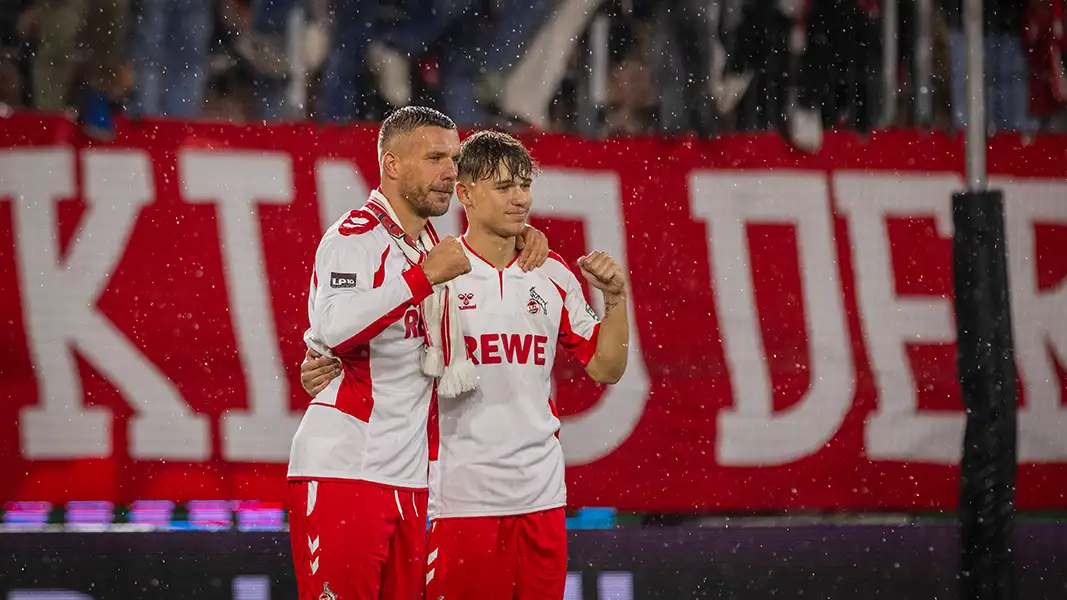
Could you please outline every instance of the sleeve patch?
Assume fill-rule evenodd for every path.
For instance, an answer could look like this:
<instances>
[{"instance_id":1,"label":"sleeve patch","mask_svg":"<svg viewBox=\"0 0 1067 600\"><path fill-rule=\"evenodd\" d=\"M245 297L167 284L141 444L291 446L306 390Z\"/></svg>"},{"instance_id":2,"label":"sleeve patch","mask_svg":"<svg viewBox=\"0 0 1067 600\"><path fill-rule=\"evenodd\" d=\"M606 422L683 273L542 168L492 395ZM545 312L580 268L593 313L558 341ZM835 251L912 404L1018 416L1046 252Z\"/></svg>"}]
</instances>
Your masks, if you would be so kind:
<instances>
[{"instance_id":1,"label":"sleeve patch","mask_svg":"<svg viewBox=\"0 0 1067 600\"><path fill-rule=\"evenodd\" d=\"M588 314L595 322L599 323L600 319L592 308L588 303L585 303L585 310Z\"/></svg>"},{"instance_id":2,"label":"sleeve patch","mask_svg":"<svg viewBox=\"0 0 1067 600\"><path fill-rule=\"evenodd\" d=\"M331 288L339 289L352 288L356 287L357 274L353 273L347 273L331 272L330 277L330 284Z\"/></svg>"}]
</instances>

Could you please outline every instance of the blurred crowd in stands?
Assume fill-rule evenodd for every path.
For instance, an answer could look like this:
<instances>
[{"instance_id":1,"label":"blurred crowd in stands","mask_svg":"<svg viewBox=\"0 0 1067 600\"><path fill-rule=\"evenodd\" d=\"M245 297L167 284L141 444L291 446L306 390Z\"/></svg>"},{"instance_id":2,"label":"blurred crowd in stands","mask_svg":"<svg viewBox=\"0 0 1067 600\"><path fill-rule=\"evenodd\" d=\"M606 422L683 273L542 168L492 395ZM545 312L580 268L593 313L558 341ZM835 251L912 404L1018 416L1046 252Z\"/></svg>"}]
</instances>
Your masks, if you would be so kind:
<instances>
[{"instance_id":1,"label":"blurred crowd in stands","mask_svg":"<svg viewBox=\"0 0 1067 600\"><path fill-rule=\"evenodd\" d=\"M0 102L10 107L75 113L89 134L106 139L113 131L115 114L245 122L309 119L337 123L380 119L390 106L421 101L441 108L462 125L574 131L588 135L693 133L707 137L733 131L778 130L801 148L817 148L825 129L909 126L956 129L965 125L965 50L959 0L0 0ZM1065 0L984 0L988 128L1026 133L1064 128L1067 93Z\"/></svg>"}]
</instances>

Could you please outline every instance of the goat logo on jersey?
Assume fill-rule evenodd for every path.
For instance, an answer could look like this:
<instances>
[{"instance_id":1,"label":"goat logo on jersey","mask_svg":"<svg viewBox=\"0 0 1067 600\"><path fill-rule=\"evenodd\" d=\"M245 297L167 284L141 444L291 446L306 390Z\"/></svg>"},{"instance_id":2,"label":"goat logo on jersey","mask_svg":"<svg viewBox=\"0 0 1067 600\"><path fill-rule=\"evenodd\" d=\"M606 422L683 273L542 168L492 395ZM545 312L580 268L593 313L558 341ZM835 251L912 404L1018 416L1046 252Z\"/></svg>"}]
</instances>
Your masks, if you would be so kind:
<instances>
[{"instance_id":1,"label":"goat logo on jersey","mask_svg":"<svg viewBox=\"0 0 1067 600\"><path fill-rule=\"evenodd\" d=\"M339 600L337 595L329 589L328 583L324 583L323 591L318 598L318 600Z\"/></svg>"},{"instance_id":2,"label":"goat logo on jersey","mask_svg":"<svg viewBox=\"0 0 1067 600\"><path fill-rule=\"evenodd\" d=\"M462 303L459 307L460 310L471 310L476 308L476 304L472 304L474 297L474 293L461 293L456 296Z\"/></svg>"},{"instance_id":3,"label":"goat logo on jersey","mask_svg":"<svg viewBox=\"0 0 1067 600\"><path fill-rule=\"evenodd\" d=\"M548 310L547 303L537 292L535 287L530 287L530 298L526 306L528 313L532 315L536 315L540 313L547 313Z\"/></svg>"}]
</instances>

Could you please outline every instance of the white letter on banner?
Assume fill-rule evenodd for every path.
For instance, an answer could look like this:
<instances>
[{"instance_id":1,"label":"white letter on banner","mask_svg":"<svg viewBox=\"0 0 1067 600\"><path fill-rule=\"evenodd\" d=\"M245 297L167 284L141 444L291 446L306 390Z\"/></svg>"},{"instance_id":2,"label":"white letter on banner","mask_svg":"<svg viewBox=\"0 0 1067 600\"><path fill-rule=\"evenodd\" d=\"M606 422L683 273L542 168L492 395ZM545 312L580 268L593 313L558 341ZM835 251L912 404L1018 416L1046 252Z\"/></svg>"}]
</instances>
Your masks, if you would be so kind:
<instances>
[{"instance_id":1,"label":"white letter on banner","mask_svg":"<svg viewBox=\"0 0 1067 600\"><path fill-rule=\"evenodd\" d=\"M870 356L873 377L878 394L877 408L868 421L865 433L867 454L872 460L910 460L949 464L959 462L963 439L964 416L962 411L919 410L916 376L908 363L905 345L911 343L950 344L955 342L956 333L950 298L921 296L914 297L900 296L896 290L887 218L933 217L939 237L951 238L954 230L951 209L951 195L962 188L959 178L952 175L873 175L839 172L833 177L839 209L847 218L854 259L855 282L862 327Z\"/></svg>"},{"instance_id":2,"label":"white letter on banner","mask_svg":"<svg viewBox=\"0 0 1067 600\"><path fill-rule=\"evenodd\" d=\"M58 201L74 196L74 165L71 150L65 149L20 149L0 153L0 195L14 199L15 236L29 344L39 385L39 404L20 410L21 449L27 459L59 459L105 457L112 455L111 411L105 407L82 405L83 389L72 352L74 348L119 390L137 414L131 419L130 452L134 458L206 460L211 452L208 419L191 411L174 385L95 307L125 249L140 209L153 199L147 175L151 172L148 157L138 151L87 151L82 155L85 181L83 199L88 207L65 257L61 256L56 230Z\"/></svg>"},{"instance_id":3,"label":"white letter on banner","mask_svg":"<svg viewBox=\"0 0 1067 600\"><path fill-rule=\"evenodd\" d=\"M323 232L343 216L363 205L369 197L369 190L364 178L351 160L323 159L316 163L316 184L321 225ZM309 280L311 266L309 264Z\"/></svg>"},{"instance_id":4,"label":"white letter on banner","mask_svg":"<svg viewBox=\"0 0 1067 600\"><path fill-rule=\"evenodd\" d=\"M846 323L825 175L805 172L716 173L695 171L689 178L692 216L708 223L709 262L714 278L718 317L735 397L734 407L719 413L717 459L720 465L740 466L786 464L817 452L834 436L850 409L855 388L854 365ZM745 225L757 223L779 223L795 226L810 362L810 389L797 404L775 415L769 358L763 348Z\"/></svg>"},{"instance_id":5,"label":"white letter on banner","mask_svg":"<svg viewBox=\"0 0 1067 600\"><path fill-rule=\"evenodd\" d=\"M633 301L629 297L628 304L630 330L629 335L628 364L625 374L617 384L607 387L597 404L583 413L563 418L560 437L568 465L587 464L609 454L621 445L631 434L643 415L649 389L648 375L640 348L640 340L636 326L637 314L634 310ZM609 253L627 273L626 232L622 211L618 177L614 172L578 171L547 169L537 178L533 213L541 216L577 219L583 221L590 250L599 250ZM603 314L603 300L600 293L592 293L590 301L599 314Z\"/></svg>"},{"instance_id":6,"label":"white letter on banner","mask_svg":"<svg viewBox=\"0 0 1067 600\"><path fill-rule=\"evenodd\" d=\"M1062 366L1067 364L1067 286L1063 279L1047 290L1038 290L1038 262L1035 225L1043 223L1067 228L1067 184L1058 181L1026 182L994 181L990 187L1004 191L1005 223L1011 293L1014 350L1021 380L1026 387L1026 404L1019 411L1019 459L1025 462L1060 462L1067 458L1067 409L1063 405L1061 381L1055 369L1054 356ZM1044 256L1043 261L1055 260L1061 263L1066 257L1062 254L1056 257Z\"/></svg>"},{"instance_id":7,"label":"white letter on banner","mask_svg":"<svg viewBox=\"0 0 1067 600\"><path fill-rule=\"evenodd\" d=\"M289 385L280 361L279 343L270 301L270 291L261 238L257 204L287 205L291 203L292 191L291 163L288 155L277 153L189 151L180 152L179 166L186 202L197 204L216 204L226 282L230 295L230 309L246 384L248 409L228 409L221 415L222 451L224 460L282 462L287 461L291 439L299 424L300 416L289 409Z\"/></svg>"}]
</instances>

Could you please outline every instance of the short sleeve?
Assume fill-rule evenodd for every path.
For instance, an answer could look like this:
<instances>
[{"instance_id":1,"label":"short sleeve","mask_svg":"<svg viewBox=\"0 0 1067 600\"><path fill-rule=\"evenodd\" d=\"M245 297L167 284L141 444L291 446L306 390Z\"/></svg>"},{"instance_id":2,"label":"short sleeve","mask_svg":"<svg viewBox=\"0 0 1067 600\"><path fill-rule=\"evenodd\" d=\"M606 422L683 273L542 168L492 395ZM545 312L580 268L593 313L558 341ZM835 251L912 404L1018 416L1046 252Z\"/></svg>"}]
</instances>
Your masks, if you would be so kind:
<instances>
[{"instance_id":1,"label":"short sleeve","mask_svg":"<svg viewBox=\"0 0 1067 600\"><path fill-rule=\"evenodd\" d=\"M558 336L558 343L584 366L589 363L595 352L600 321L594 310L588 303L578 280L571 270L563 264L553 274L553 281L560 293L563 301ZM562 262L559 258L554 256L557 261Z\"/></svg>"}]
</instances>

